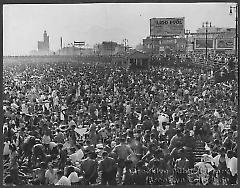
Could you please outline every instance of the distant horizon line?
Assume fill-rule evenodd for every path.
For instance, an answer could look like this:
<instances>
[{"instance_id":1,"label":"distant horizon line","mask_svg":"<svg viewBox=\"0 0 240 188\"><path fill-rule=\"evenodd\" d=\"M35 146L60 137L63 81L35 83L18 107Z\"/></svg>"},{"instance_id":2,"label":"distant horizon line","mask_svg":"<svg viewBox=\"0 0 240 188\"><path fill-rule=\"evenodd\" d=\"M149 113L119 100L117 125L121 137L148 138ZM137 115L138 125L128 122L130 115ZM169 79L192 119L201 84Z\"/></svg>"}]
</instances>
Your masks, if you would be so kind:
<instances>
[{"instance_id":1,"label":"distant horizon line","mask_svg":"<svg viewBox=\"0 0 240 188\"><path fill-rule=\"evenodd\" d=\"M87 43L85 44L88 44L89 48L87 49L93 49L94 47L94 45L96 45L100 43L100 44L104 42L116 42L116 43L121 45L122 43L117 42L119 41L107 40L103 40L105 41L97 42L95 43L91 45L92 44ZM22 54L16 55L11 54L5 55L2 56L38 56L36 55L32 55L29 53L34 52L38 52L38 51L36 48L35 50L31 50L28 52ZM229 29L235 29L235 27L222 27L212 26L212 28L216 28ZM53 50L49 50L50 53L55 53L59 51L60 49L61 51L60 47L59 49ZM197 33L197 30L203 27L199 27L195 32L191 32L191 34L205 34L203 33ZM225 33L227 31L223 31L221 32L214 32L210 33L210 32L207 34ZM72 43L74 42L70 43L69 41L68 45L63 47L63 48L70 47L74 47L69 44L74 44ZM136 47L138 45L143 43L141 42L140 42L137 44L131 45ZM147 37L146 35L146 38L151 37L149 34ZM38 42L42 41L40 40L36 41ZM167 37L172 37L170 36L164 36ZM160 37L162 36L157 36ZM46 31L45 29L44 31Z\"/></svg>"}]
</instances>

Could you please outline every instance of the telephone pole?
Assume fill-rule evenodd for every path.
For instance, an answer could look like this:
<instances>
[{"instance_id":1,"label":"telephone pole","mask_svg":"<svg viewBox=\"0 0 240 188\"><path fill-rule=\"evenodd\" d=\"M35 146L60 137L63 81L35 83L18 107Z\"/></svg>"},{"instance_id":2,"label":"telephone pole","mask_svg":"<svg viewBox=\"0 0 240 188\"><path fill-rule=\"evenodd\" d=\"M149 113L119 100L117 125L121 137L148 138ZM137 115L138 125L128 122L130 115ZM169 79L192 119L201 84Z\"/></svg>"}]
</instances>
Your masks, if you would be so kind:
<instances>
[{"instance_id":1,"label":"telephone pole","mask_svg":"<svg viewBox=\"0 0 240 188\"><path fill-rule=\"evenodd\" d=\"M230 12L229 12L231 16L233 11L232 9L235 9L236 14L235 17L236 24L235 28L236 26L235 37L235 54L237 58L238 56L238 16L239 4L238 4L234 7L235 6L230 6Z\"/></svg>"},{"instance_id":2,"label":"telephone pole","mask_svg":"<svg viewBox=\"0 0 240 188\"><path fill-rule=\"evenodd\" d=\"M211 22L207 22L209 21L205 22L204 22L202 26L206 28L206 45L205 43L206 47L205 51L206 55L206 62L207 64L208 57L208 53L207 49L208 51L207 42L207 38L208 40L207 36L208 32L208 28L211 27Z\"/></svg>"},{"instance_id":3,"label":"telephone pole","mask_svg":"<svg viewBox=\"0 0 240 188\"><path fill-rule=\"evenodd\" d=\"M186 51L188 55L188 43L189 45L188 37L191 33L190 30L186 30L186 34L185 32L187 40L186 41Z\"/></svg>"}]
</instances>

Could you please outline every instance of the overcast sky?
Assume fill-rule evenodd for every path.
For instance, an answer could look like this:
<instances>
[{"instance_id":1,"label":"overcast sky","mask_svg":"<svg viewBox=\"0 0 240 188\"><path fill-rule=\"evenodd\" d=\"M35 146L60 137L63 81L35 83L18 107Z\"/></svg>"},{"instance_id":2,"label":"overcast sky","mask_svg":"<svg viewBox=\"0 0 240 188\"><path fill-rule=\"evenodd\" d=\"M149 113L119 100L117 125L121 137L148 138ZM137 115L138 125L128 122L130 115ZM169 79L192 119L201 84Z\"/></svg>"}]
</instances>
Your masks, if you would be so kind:
<instances>
[{"instance_id":1,"label":"overcast sky","mask_svg":"<svg viewBox=\"0 0 240 188\"><path fill-rule=\"evenodd\" d=\"M3 55L27 55L32 50L37 50L37 41L43 40L43 32L45 29L50 37L50 49L56 52L60 47L60 37L63 36L63 44L66 45L74 41L84 41L90 46L103 41L114 41L121 43L124 38L127 38L131 47L143 42L141 40L149 35L149 19L155 17L185 17L185 29L190 29L193 33L200 27L204 21L211 21L213 26L222 27L235 27L235 14L229 16L229 6L235 4L223 3L197 3L187 4L183 3L177 4L152 4L148 3L128 4L116 4L101 4L45 5L41 4L37 5L3 5Z\"/></svg>"}]
</instances>

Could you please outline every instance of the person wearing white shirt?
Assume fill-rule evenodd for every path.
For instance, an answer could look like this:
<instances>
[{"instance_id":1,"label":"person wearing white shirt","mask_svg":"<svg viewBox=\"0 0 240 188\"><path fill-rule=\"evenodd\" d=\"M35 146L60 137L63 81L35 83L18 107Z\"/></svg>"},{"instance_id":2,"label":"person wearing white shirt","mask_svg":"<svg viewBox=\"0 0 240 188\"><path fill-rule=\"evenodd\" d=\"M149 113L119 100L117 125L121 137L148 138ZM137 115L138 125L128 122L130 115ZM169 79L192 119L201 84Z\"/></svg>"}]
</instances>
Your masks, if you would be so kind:
<instances>
[{"instance_id":1,"label":"person wearing white shirt","mask_svg":"<svg viewBox=\"0 0 240 188\"><path fill-rule=\"evenodd\" d=\"M221 117L218 111L217 110L216 108L213 115L218 118L222 118Z\"/></svg>"},{"instance_id":2,"label":"person wearing white shirt","mask_svg":"<svg viewBox=\"0 0 240 188\"><path fill-rule=\"evenodd\" d=\"M59 98L60 97L56 96L53 98L53 106L58 106L59 104Z\"/></svg>"},{"instance_id":3,"label":"person wearing white shirt","mask_svg":"<svg viewBox=\"0 0 240 188\"><path fill-rule=\"evenodd\" d=\"M75 185L79 183L80 180L76 172L71 172L71 173L68 177L69 181L70 179L71 185Z\"/></svg>"},{"instance_id":4,"label":"person wearing white shirt","mask_svg":"<svg viewBox=\"0 0 240 188\"><path fill-rule=\"evenodd\" d=\"M165 135L165 133L167 130L168 129L164 129L162 124L165 123L169 123L169 116L166 114L160 113L158 117L158 121L159 125L157 128L157 131L159 131L161 135Z\"/></svg>"},{"instance_id":5,"label":"person wearing white shirt","mask_svg":"<svg viewBox=\"0 0 240 188\"><path fill-rule=\"evenodd\" d=\"M51 139L49 135L44 134L42 140L42 144L49 145L51 141Z\"/></svg>"},{"instance_id":6,"label":"person wearing white shirt","mask_svg":"<svg viewBox=\"0 0 240 188\"><path fill-rule=\"evenodd\" d=\"M23 115L24 114L28 114L28 108L26 103L27 102L23 103L21 107Z\"/></svg>"},{"instance_id":7,"label":"person wearing white shirt","mask_svg":"<svg viewBox=\"0 0 240 188\"><path fill-rule=\"evenodd\" d=\"M237 171L238 173L237 166L237 159L238 158L234 157L233 151L229 150L227 152L227 156L229 160L228 159L227 166L227 167L230 171L231 172L229 178L229 184L236 184L237 178Z\"/></svg>"},{"instance_id":8,"label":"person wearing white shirt","mask_svg":"<svg viewBox=\"0 0 240 188\"><path fill-rule=\"evenodd\" d=\"M45 133L42 138L42 143L47 151L51 150L50 149L49 147L50 145L51 140L50 136Z\"/></svg>"},{"instance_id":9,"label":"person wearing white shirt","mask_svg":"<svg viewBox=\"0 0 240 188\"><path fill-rule=\"evenodd\" d=\"M220 157L224 159L225 159L226 163L228 159L227 154L225 154L224 148L221 148L220 150L220 154L219 154L213 158L214 165L217 167L219 167L219 161Z\"/></svg>"},{"instance_id":10,"label":"person wearing white shirt","mask_svg":"<svg viewBox=\"0 0 240 188\"><path fill-rule=\"evenodd\" d=\"M126 114L130 114L131 112L131 106L129 102L128 102L125 107L126 109Z\"/></svg>"},{"instance_id":11,"label":"person wearing white shirt","mask_svg":"<svg viewBox=\"0 0 240 188\"><path fill-rule=\"evenodd\" d=\"M71 186L71 182L70 181L68 178L69 177L64 176L64 172L61 170L57 172L58 180L56 184L54 185L58 185Z\"/></svg>"},{"instance_id":12,"label":"person wearing white shirt","mask_svg":"<svg viewBox=\"0 0 240 188\"><path fill-rule=\"evenodd\" d=\"M207 154L203 154L201 158L201 162L196 163L194 166L199 168L197 169L199 169L201 173L206 173L208 174L214 170L213 165L212 167L213 160L212 156Z\"/></svg>"},{"instance_id":13,"label":"person wearing white shirt","mask_svg":"<svg viewBox=\"0 0 240 188\"><path fill-rule=\"evenodd\" d=\"M68 177L69 181L70 179L71 185L75 185L79 183L80 179L79 179L78 175L73 166L70 166L68 169L68 175L69 173Z\"/></svg>"},{"instance_id":14,"label":"person wearing white shirt","mask_svg":"<svg viewBox=\"0 0 240 188\"><path fill-rule=\"evenodd\" d=\"M99 133L101 136L103 143L108 137L108 132L106 128L107 127L102 127L99 131Z\"/></svg>"},{"instance_id":15,"label":"person wearing white shirt","mask_svg":"<svg viewBox=\"0 0 240 188\"><path fill-rule=\"evenodd\" d=\"M215 165L219 171L220 172L219 175L219 183L221 184L223 183L223 179L226 178L227 174L227 165L229 161L229 159L226 153L225 148L221 148L219 154L220 152L220 154L214 157L213 160L215 164Z\"/></svg>"},{"instance_id":16,"label":"person wearing white shirt","mask_svg":"<svg viewBox=\"0 0 240 188\"><path fill-rule=\"evenodd\" d=\"M50 142L49 145L49 149L52 151L56 146L57 148L57 143L53 142Z\"/></svg>"},{"instance_id":17,"label":"person wearing white shirt","mask_svg":"<svg viewBox=\"0 0 240 188\"><path fill-rule=\"evenodd\" d=\"M6 141L8 142L4 142L4 146L3 153L4 158L7 159L7 158L11 152L9 148L10 144L11 144L10 141Z\"/></svg>"},{"instance_id":18,"label":"person wearing white shirt","mask_svg":"<svg viewBox=\"0 0 240 188\"><path fill-rule=\"evenodd\" d=\"M57 176L56 172L57 173L56 169L53 169L53 165L51 164L48 165L48 170L46 170L45 174L45 178L46 184L48 184L53 185L57 183L58 179L57 180Z\"/></svg>"}]
</instances>

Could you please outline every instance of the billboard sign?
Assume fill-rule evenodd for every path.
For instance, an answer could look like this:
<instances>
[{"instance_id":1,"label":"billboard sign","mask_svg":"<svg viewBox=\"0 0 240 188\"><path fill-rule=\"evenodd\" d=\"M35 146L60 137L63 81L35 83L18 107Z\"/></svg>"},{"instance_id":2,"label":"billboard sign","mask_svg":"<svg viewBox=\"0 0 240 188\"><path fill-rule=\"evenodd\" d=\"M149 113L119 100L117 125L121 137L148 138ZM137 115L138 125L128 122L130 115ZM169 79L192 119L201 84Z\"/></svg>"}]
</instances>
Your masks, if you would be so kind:
<instances>
[{"instance_id":1,"label":"billboard sign","mask_svg":"<svg viewBox=\"0 0 240 188\"><path fill-rule=\"evenodd\" d=\"M234 47L234 39L217 39L216 42L216 48L219 49L233 49Z\"/></svg>"},{"instance_id":2,"label":"billboard sign","mask_svg":"<svg viewBox=\"0 0 240 188\"><path fill-rule=\"evenodd\" d=\"M206 47L206 40L204 39L195 39L195 49L205 49ZM214 44L212 43L214 43L213 39L207 39L207 48L209 49L213 49Z\"/></svg>"},{"instance_id":3,"label":"billboard sign","mask_svg":"<svg viewBox=\"0 0 240 188\"><path fill-rule=\"evenodd\" d=\"M84 46L85 44L85 42L75 41L74 42L74 46Z\"/></svg>"},{"instance_id":4,"label":"billboard sign","mask_svg":"<svg viewBox=\"0 0 240 188\"><path fill-rule=\"evenodd\" d=\"M180 35L184 35L185 25L185 19L184 17L181 17L177 18L154 18L150 19L150 36L165 36Z\"/></svg>"}]
</instances>

